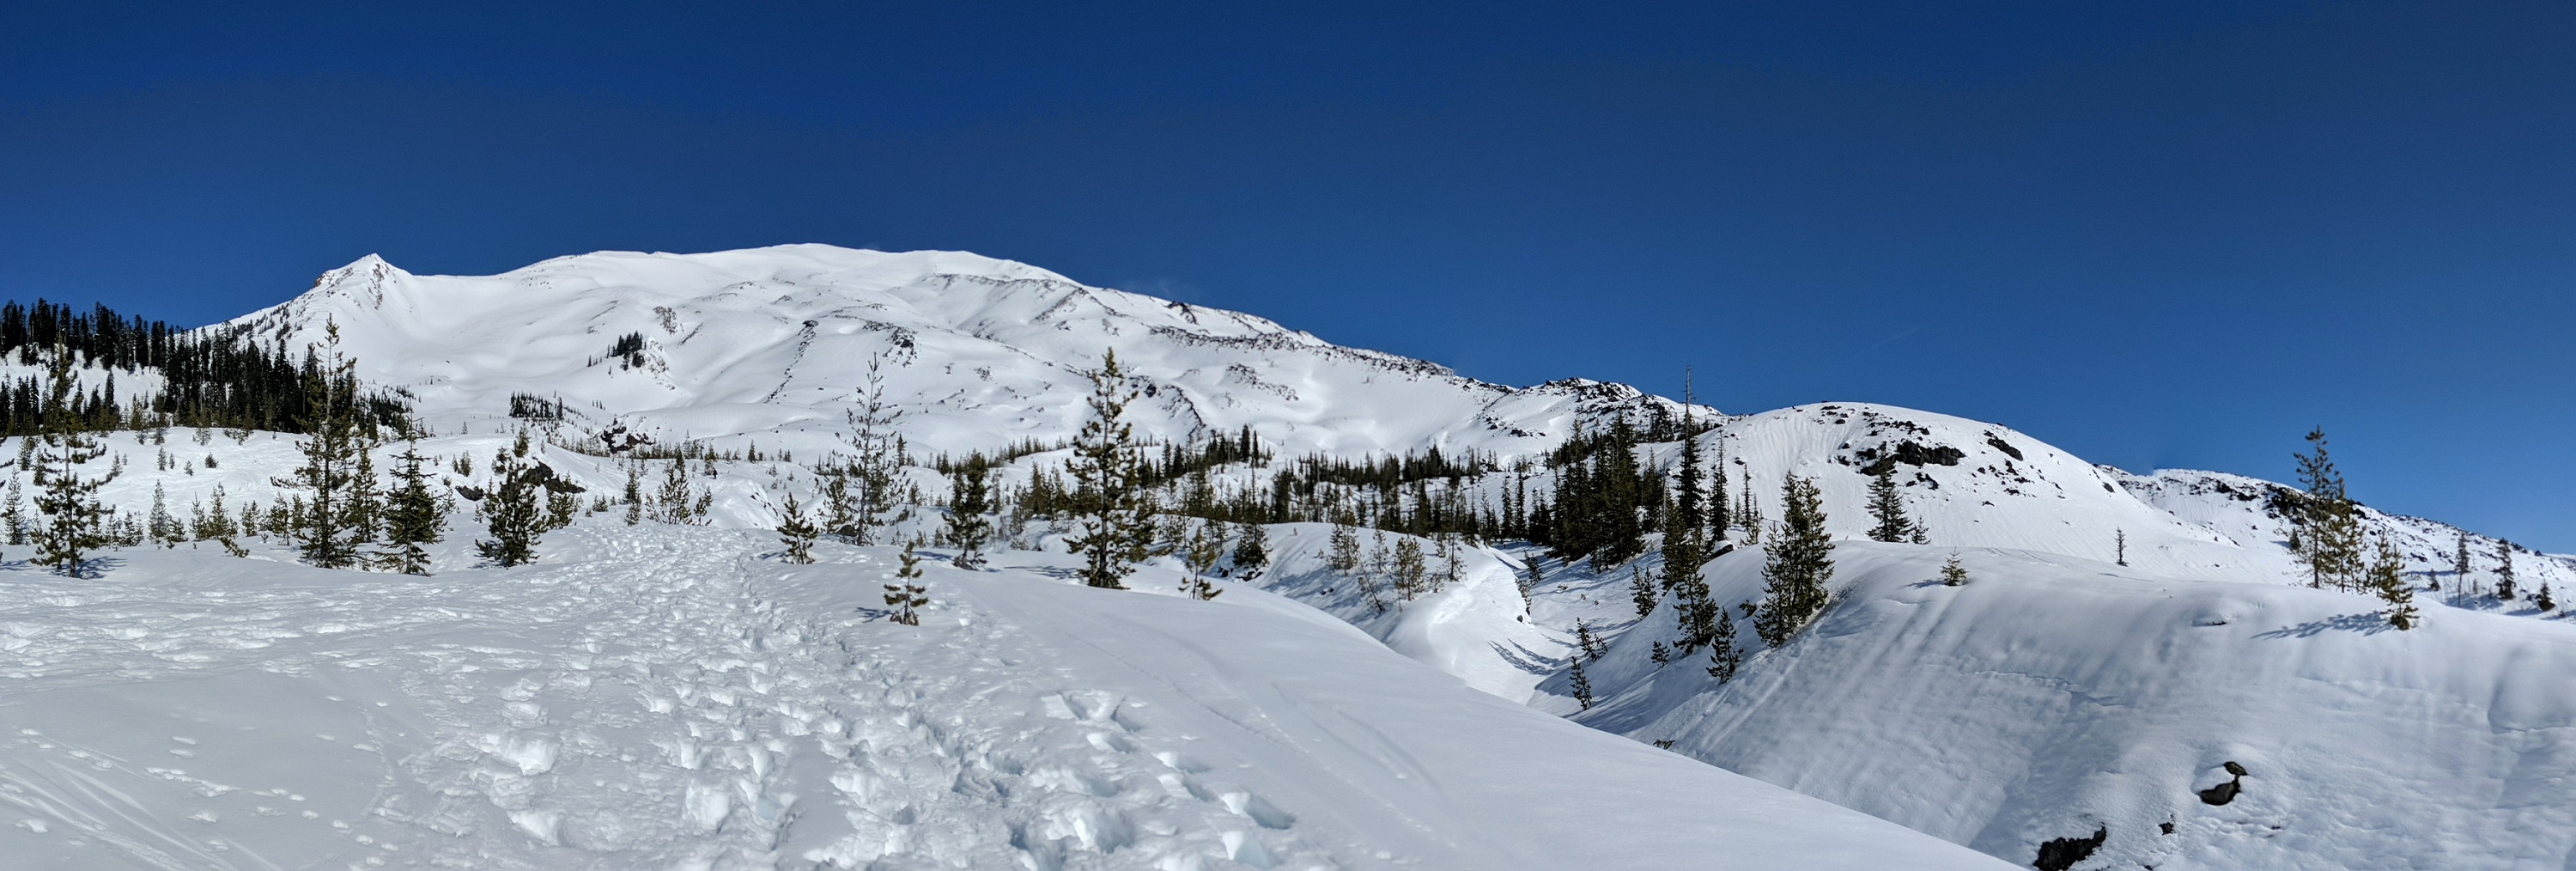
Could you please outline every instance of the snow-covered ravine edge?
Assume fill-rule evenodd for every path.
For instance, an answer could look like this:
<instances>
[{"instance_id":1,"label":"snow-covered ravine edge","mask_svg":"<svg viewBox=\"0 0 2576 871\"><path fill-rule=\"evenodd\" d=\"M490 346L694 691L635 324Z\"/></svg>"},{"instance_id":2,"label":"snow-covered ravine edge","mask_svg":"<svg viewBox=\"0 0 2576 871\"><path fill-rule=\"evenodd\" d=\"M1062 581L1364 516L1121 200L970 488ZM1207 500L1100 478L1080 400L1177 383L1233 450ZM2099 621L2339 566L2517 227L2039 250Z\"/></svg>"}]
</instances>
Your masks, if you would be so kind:
<instances>
[{"instance_id":1,"label":"snow-covered ravine edge","mask_svg":"<svg viewBox=\"0 0 2576 871\"><path fill-rule=\"evenodd\" d=\"M1609 652L1586 667L1600 704L1579 714L1567 699L1553 705L1578 719L2027 865L2046 841L2106 837L2082 868L2558 868L2576 849L2576 626L2431 605L2415 631L2390 629L2375 597L2306 588L2176 579L2106 563L2028 551L1846 542L1836 548L1835 603L1817 623L1781 649L1754 653L1731 684L1709 677L1705 655L1657 667L1649 647L1676 638L1670 604L1637 622L1623 583L1570 578L1553 598L1610 630ZM1762 554L1746 549L1715 560L1704 573L1718 603L1760 601ZM1939 583L1940 564L1955 552L1973 576L1957 588ZM2214 804L2202 792L2232 781L2238 789ZM1567 693L1562 675L1541 685L1542 692Z\"/></svg>"},{"instance_id":2,"label":"snow-covered ravine edge","mask_svg":"<svg viewBox=\"0 0 2576 871\"><path fill-rule=\"evenodd\" d=\"M556 534L539 566L475 570L450 546L440 576L421 578L326 571L190 548L120 550L102 579L64 579L13 566L0 570L0 680L0 852L14 869L384 867L573 868L971 867L976 868L1693 868L1720 856L1765 868L1988 868L1992 859L1885 822L1573 724L1469 689L1308 608L1238 584L1211 603L1151 591L1178 585L1169 571L1140 572L1134 592L1075 586L1063 559L1015 552L987 571L929 570L935 604L919 628L888 623L874 608L893 550L825 546L821 565L784 565L762 533L593 519Z\"/></svg>"}]
</instances>

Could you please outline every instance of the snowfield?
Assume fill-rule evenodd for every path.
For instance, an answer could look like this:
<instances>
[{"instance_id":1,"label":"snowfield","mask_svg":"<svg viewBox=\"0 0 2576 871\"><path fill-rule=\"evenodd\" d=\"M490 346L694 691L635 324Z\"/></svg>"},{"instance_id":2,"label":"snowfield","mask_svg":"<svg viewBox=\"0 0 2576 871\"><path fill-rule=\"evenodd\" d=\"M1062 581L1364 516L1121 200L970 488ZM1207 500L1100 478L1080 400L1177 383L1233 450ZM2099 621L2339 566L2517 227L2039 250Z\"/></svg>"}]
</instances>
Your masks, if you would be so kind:
<instances>
[{"instance_id":1,"label":"snowfield","mask_svg":"<svg viewBox=\"0 0 2576 871\"><path fill-rule=\"evenodd\" d=\"M9 692L0 699L0 850L12 868L914 868L1690 868L1721 860L1757 867L1990 868L1995 860L1925 835L1499 700L1408 660L1317 611L1238 585L1217 601L1072 586L1058 560L1031 553L993 572L930 569L935 606L919 629L883 621L874 607L894 557L886 548L826 548L824 564L790 567L767 556L775 540L759 533L651 524L632 528L601 518L562 533L538 568L450 571L429 579L330 572L191 549L128 552L105 579L75 580L15 571L0 586ZM1169 572L1145 572L1138 584L1175 588Z\"/></svg>"},{"instance_id":2,"label":"snowfield","mask_svg":"<svg viewBox=\"0 0 2576 871\"><path fill-rule=\"evenodd\" d=\"M1703 657L1659 669L1649 660L1649 640L1672 637L1669 605L1589 667L1594 686L1616 688L1576 721L1656 742L1718 765L2027 864L2048 840L2109 833L2088 868L2557 868L2576 847L2576 638L2566 625L2434 606L2416 631L2389 630L2372 597L2296 588L2174 579L2103 563L2025 551L1965 549L1972 582L1953 588L1936 580L1948 548L1846 541L1836 549L1839 602L1798 641L1754 657L1731 684L1708 678ZM1743 550L1714 560L1706 573L1721 604L1759 597L1761 554ZM2231 801L2213 806L2198 793L2231 780L2229 761L2248 771Z\"/></svg>"},{"instance_id":3,"label":"snowfield","mask_svg":"<svg viewBox=\"0 0 2576 871\"><path fill-rule=\"evenodd\" d=\"M236 559L211 543L112 550L101 578L68 579L0 561L0 868L1408 868L2576 869L2576 628L2527 592L2576 595L2576 557L2537 553L2426 519L2360 512L2404 552L2423 625L2390 631L2374 598L2308 587L2290 553L2282 484L2210 471L2109 469L1998 424L1867 403L1823 403L1735 416L1581 378L1522 388L1482 383L1427 362L1337 346L1260 318L1090 287L1036 267L957 252L890 253L795 245L708 254L590 253L492 276L415 276L373 257L324 274L307 294L239 320L292 349L337 325L365 380L407 394L435 433L416 444L448 486L488 487L491 455L532 426L542 463L593 499L620 493L636 465L605 450L607 433L700 443L734 455L687 470L709 507L701 525L623 524L618 505L545 538L537 565L497 571L468 556L481 523L460 513L429 579L302 568L273 540ZM932 533L948 486L929 457L1016 447L997 475L1006 487L1063 464L1093 366L1112 348L1131 369L1138 432L1176 442L1252 432L1279 455L1359 459L1428 449L1489 460L1491 471L1424 485L1486 505L1555 486L1544 458L1582 429L1691 414L1732 507L1746 492L1774 520L1787 474L1816 480L1836 539L1833 604L1813 627L1772 651L1738 618L1742 672L1720 685L1702 652L1659 666L1650 651L1678 636L1669 596L1641 618L1629 584L1664 573L1654 535L1632 563L1568 564L1525 542L1468 542L1424 595L1403 601L1326 564L1328 524L1269 524L1270 568L1209 603L1181 598L1178 563L1157 556L1120 592L1075 586L1061 528L1040 518L1007 530L985 572L929 564L932 605L919 628L890 624L878 610L895 549L824 544L819 565L786 565L773 532L790 497L809 507L871 389L898 409L924 499L892 532ZM177 429L105 439L123 475L101 493L129 518L251 502L274 507L297 454L290 435ZM1866 467L1884 460L1930 545L1870 543ZM1721 605L1759 600L1763 553L1737 544L1700 570ZM1283 463L1213 469L1218 494L1264 493ZM1597 703L1586 711L1572 691L1578 622L1608 644L1582 666ZM560 423L510 418L515 394L562 402ZM1680 443L1640 445L1643 467L1671 471ZM1974 576L1964 587L1935 580L1954 553ZM2527 595L2497 596L2503 552ZM155 376L114 372L129 393Z\"/></svg>"}]
</instances>

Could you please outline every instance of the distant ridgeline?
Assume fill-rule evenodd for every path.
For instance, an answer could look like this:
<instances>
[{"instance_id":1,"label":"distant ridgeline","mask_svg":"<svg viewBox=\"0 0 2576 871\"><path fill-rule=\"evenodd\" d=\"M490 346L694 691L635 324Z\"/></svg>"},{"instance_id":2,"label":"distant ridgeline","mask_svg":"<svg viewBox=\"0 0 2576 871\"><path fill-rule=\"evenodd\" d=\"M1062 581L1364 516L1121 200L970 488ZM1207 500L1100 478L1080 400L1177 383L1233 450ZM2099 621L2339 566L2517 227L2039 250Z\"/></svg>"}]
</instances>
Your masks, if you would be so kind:
<instances>
[{"instance_id":1,"label":"distant ridgeline","mask_svg":"<svg viewBox=\"0 0 2576 871\"><path fill-rule=\"evenodd\" d=\"M72 415L85 430L110 430L172 425L237 428L302 433L309 427L308 385L322 378L321 366L311 350L259 345L243 327L221 326L190 330L139 317L125 318L102 304L85 313L40 299L31 306L12 301L0 306L0 361L18 368L0 380L0 435L21 436L37 433L49 394L44 373L25 369L47 363L50 349L58 345L102 378L83 378L85 387L70 399ZM364 414L400 433L408 428L407 405L400 396L378 393L364 397ZM126 392L120 395L116 373L152 372L158 378L128 379Z\"/></svg>"}]
</instances>

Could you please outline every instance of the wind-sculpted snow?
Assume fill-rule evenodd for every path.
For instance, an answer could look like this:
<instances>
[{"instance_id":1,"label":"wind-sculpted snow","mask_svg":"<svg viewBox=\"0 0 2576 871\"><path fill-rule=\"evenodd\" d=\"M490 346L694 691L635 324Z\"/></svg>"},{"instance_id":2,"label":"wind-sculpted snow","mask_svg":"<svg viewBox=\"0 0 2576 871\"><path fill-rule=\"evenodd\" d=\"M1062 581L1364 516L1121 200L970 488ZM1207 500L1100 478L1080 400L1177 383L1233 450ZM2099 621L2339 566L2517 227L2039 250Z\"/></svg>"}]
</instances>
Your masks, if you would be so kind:
<instances>
[{"instance_id":1,"label":"wind-sculpted snow","mask_svg":"<svg viewBox=\"0 0 2576 871\"><path fill-rule=\"evenodd\" d=\"M1616 627L1610 652L1587 667L1602 704L1576 718L2018 862L2029 863L2045 841L2109 833L2085 868L2557 868L2576 848L2576 627L2431 605L2415 631L2390 629L2375 598L2295 587L2172 579L2134 568L2027 551L1961 549L1974 580L1954 588L1936 580L1949 548L1844 541L1837 549L1836 604L1788 646L1753 655L1732 684L1711 679L1704 654L1658 668L1649 646L1674 638L1670 605L1632 627ZM1759 601L1761 553L1749 549L1717 559L1706 572L1718 602ZM1561 677L1540 689L1564 694Z\"/></svg>"},{"instance_id":2,"label":"wind-sculpted snow","mask_svg":"<svg viewBox=\"0 0 2576 871\"><path fill-rule=\"evenodd\" d=\"M1206 868L1690 868L1722 855L1759 867L2000 868L1989 859L1903 829L1491 698L1409 661L1315 611L1238 586L1217 602L1071 586L1047 558L992 572L931 571L934 606L918 629L886 622L870 607L893 559L885 549L827 549L824 565L787 567L764 555L764 536L718 530L592 523L563 534L544 567L415 578L314 570L189 550L126 552L105 580L73 580L11 570L0 585L0 680L0 853L9 868Z\"/></svg>"}]
</instances>

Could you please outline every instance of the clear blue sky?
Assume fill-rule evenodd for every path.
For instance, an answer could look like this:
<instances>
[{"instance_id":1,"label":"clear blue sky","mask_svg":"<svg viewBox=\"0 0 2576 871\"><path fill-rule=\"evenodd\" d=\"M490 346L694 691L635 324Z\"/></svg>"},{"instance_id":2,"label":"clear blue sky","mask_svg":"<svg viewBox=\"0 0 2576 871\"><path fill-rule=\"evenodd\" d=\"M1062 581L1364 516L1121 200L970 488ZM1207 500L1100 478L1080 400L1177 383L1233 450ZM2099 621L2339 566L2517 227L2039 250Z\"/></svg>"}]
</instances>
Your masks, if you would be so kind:
<instances>
[{"instance_id":1,"label":"clear blue sky","mask_svg":"<svg viewBox=\"0 0 2576 871\"><path fill-rule=\"evenodd\" d=\"M0 8L0 297L90 300L190 324L217 320L290 297L321 271L374 251L415 272L486 273L588 249L704 250L788 242L969 250L1031 262L1083 280L1259 313L1339 342L1422 356L1501 383L1586 375L1677 394L1687 364L1704 399L1734 412L1820 400L1878 400L2000 422L2129 470L2193 466L2283 478L2308 426L2327 426L2361 499L2390 510L2447 519L2555 551L2576 551L2576 336L2576 4L1774 3L1719 6L1304 4L1251 13L1223 4L911 4L796 11L769 4L442 4L437 12L341 4L244 8L92 2Z\"/></svg>"}]
</instances>

